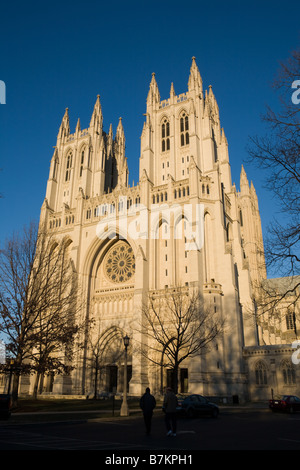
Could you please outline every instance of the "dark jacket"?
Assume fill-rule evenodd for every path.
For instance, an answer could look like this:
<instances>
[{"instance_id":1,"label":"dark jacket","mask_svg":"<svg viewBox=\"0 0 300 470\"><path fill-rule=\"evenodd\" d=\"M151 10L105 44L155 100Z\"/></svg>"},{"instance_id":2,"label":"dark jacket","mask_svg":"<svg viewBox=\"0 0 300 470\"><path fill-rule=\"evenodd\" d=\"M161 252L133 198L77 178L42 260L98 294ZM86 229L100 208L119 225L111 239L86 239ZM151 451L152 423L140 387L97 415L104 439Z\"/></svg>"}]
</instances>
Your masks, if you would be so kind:
<instances>
[{"instance_id":1,"label":"dark jacket","mask_svg":"<svg viewBox=\"0 0 300 470\"><path fill-rule=\"evenodd\" d=\"M176 396L174 392L170 391L167 391L166 395L165 395L163 404L163 408L166 413L176 413L176 408L178 404L178 401Z\"/></svg>"},{"instance_id":2,"label":"dark jacket","mask_svg":"<svg viewBox=\"0 0 300 470\"><path fill-rule=\"evenodd\" d=\"M143 411L144 414L147 414L152 413L156 405L156 401L153 395L150 394L150 392L147 392L141 397L140 402L140 406Z\"/></svg>"}]
</instances>

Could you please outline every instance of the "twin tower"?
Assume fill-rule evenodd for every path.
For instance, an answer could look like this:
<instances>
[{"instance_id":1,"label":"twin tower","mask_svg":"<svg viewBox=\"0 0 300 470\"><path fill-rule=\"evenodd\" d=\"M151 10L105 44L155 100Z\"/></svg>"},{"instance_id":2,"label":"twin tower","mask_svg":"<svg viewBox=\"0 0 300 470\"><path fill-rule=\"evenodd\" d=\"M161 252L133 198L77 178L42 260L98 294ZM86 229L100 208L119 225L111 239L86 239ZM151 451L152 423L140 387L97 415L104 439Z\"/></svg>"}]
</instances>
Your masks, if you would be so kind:
<instances>
[{"instance_id":1,"label":"twin tower","mask_svg":"<svg viewBox=\"0 0 300 470\"><path fill-rule=\"evenodd\" d=\"M190 392L216 394L219 386L231 394L245 393L243 347L258 345L257 330L255 323L255 299L257 287L266 276L264 263L262 231L257 198L253 184L249 184L245 171L242 166L239 191L232 182L227 140L220 123L219 108L211 86L205 92L195 58L192 58L187 92L177 95L172 83L169 98L161 100L155 73L152 77L147 98L145 118L141 136L138 183L130 188L128 184L128 167L125 152L125 136L121 118L114 136L111 125L107 134L103 128L103 118L99 95L96 100L89 127L82 131L79 120L74 133L70 133L68 109L62 120L51 162L45 201L40 216L51 232L58 238L68 237L70 241L70 256L87 300L81 316L104 322L106 328L116 326L134 339L136 334L131 330L132 324L139 315L149 293L182 286L199 289L205 301L226 320L227 327L223 337L207 359L199 358L185 364L184 373L188 379ZM143 234L138 240L128 237L114 239L97 238L97 228L113 207L117 214L124 210L121 198L125 198L125 208L142 207L150 222L153 205L169 207L201 206L203 210L204 242L193 252L188 252L184 239L165 238L163 234L168 228L162 216L157 218L158 239L150 239ZM157 380L140 358L133 354L129 359L132 369L129 389L139 395L147 384L154 390L160 388L161 373L157 372ZM72 378L72 391L86 390L88 373L82 365L88 363L78 357L78 367ZM130 261L130 276L112 276L110 265L120 259L122 253L127 253ZM171 222L171 233L175 233L176 226L182 222L174 217ZM191 220L193 230L197 221Z\"/></svg>"},{"instance_id":2,"label":"twin tower","mask_svg":"<svg viewBox=\"0 0 300 470\"><path fill-rule=\"evenodd\" d=\"M155 202L176 203L191 201L205 204L207 213L215 212L217 207L226 240L238 237L244 259L247 259L251 273L251 279L256 281L265 276L261 227L257 198L253 184L249 185L245 171L242 166L239 193L232 182L227 140L220 122L219 109L212 87L204 91L202 79L196 61L193 56L188 81L188 92L176 95L172 82L169 98L161 100L157 81L153 72L148 93L145 120L142 131L139 165L139 184L133 188L128 188L128 166L125 154L125 136L121 117L114 136L111 124L108 133L103 130L103 117L99 94L91 117L89 128L81 130L79 118L74 133L70 133L69 117L67 108L61 123L53 156L51 162L45 202L48 212L48 222L51 227L70 227L70 222L82 223L85 217L89 217L89 221L98 216L97 206L102 202L114 202L112 194L126 196L131 203L137 201L148 207Z\"/></svg>"},{"instance_id":3,"label":"twin tower","mask_svg":"<svg viewBox=\"0 0 300 470\"><path fill-rule=\"evenodd\" d=\"M166 184L170 179L177 181L189 178L189 165L196 165L203 176L215 169L216 164L220 166L222 180L225 190L231 191L230 172L226 137L220 125L219 109L211 87L208 92L203 92L202 80L194 58L193 57L188 83L188 92L176 96L172 82L169 99L161 101L155 74L153 74L147 99L146 117L141 136L140 179L145 175L154 186ZM103 129L103 115L98 94L88 129L81 130L79 119L74 134L70 134L68 109L66 109L58 134L56 146L52 159L46 198L51 209L59 211L64 203L74 206L78 191L82 190L85 196L93 197L109 193L117 186L127 187L128 183L128 168L125 153L125 137L121 117L114 137L111 125L107 134Z\"/></svg>"}]
</instances>

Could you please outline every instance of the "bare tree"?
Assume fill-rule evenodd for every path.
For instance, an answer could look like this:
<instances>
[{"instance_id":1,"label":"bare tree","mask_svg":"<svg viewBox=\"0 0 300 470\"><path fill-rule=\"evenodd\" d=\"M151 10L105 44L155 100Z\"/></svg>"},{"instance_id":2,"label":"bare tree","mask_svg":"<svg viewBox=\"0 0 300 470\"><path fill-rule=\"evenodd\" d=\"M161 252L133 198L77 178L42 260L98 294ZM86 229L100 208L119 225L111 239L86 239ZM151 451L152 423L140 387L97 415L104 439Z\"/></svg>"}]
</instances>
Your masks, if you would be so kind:
<instances>
[{"instance_id":1,"label":"bare tree","mask_svg":"<svg viewBox=\"0 0 300 470\"><path fill-rule=\"evenodd\" d=\"M14 357L15 370L19 372L14 375L12 395L15 403L18 395L19 376L26 368L35 371L37 380L35 388L36 393L39 378L51 371L58 373L68 371L69 366L73 340L78 328L75 319L78 306L78 290L76 282L76 274L73 269L68 250L69 246L69 240L56 240L55 236L50 234L42 227L33 223L20 234L15 235L7 241L4 248L0 250L0 332L5 335L7 351Z\"/></svg>"},{"instance_id":2,"label":"bare tree","mask_svg":"<svg viewBox=\"0 0 300 470\"><path fill-rule=\"evenodd\" d=\"M29 336L30 341L33 346L31 357L31 368L36 371L36 380L34 390L34 396L36 397L38 385L40 380L40 390L42 390L43 378L46 373L50 371L57 374L62 373L69 373L72 368L71 364L72 358L74 337L79 328L78 324L75 320L79 301L77 281L76 276L71 262L68 256L68 240L63 240L60 244L56 245L48 246L49 254L44 267L45 269L41 270L38 282L40 287L39 298L36 303L35 322L34 326ZM33 278L38 274L34 268ZM39 264L43 260L37 260ZM32 291L36 291L36 285Z\"/></svg>"},{"instance_id":3,"label":"bare tree","mask_svg":"<svg viewBox=\"0 0 300 470\"><path fill-rule=\"evenodd\" d=\"M197 291L190 292L188 288L180 287L172 289L167 289L162 293L153 292L149 294L147 305L144 305L143 312L143 325L142 330L148 340L147 345L141 347L141 353L153 363L172 371L173 388L177 393L178 385L178 373L180 364L187 359L208 351L209 347L216 338L223 332L224 322L219 315L206 308L199 292Z\"/></svg>"},{"instance_id":4,"label":"bare tree","mask_svg":"<svg viewBox=\"0 0 300 470\"><path fill-rule=\"evenodd\" d=\"M278 74L273 83L273 87L278 96L278 111L267 107L263 120L267 128L267 136L258 136L250 138L249 153L249 160L260 169L265 170L265 186L274 197L278 205L278 217L269 225L264 242L266 262L267 267L277 273L276 277L291 277L290 283L281 283L280 294L270 282L263 281L261 288L262 297L260 301L262 312L273 311L285 298L294 303L299 299L300 290L300 201L300 104L295 99L295 85L300 84L300 49L292 52L290 57L286 62L281 64Z\"/></svg>"},{"instance_id":5,"label":"bare tree","mask_svg":"<svg viewBox=\"0 0 300 470\"><path fill-rule=\"evenodd\" d=\"M265 253L267 267L278 273L277 277L290 276L294 277L300 274L300 143L300 106L293 98L295 92L292 86L300 80L300 49L292 52L289 59L281 65L278 75L273 83L273 88L279 96L279 102L278 111L267 107L266 113L262 118L267 127L267 135L263 137L257 136L250 139L249 150L249 160L260 169L265 170L265 185L278 203L279 211L278 217L270 224L265 241ZM300 284L299 277L297 282L293 284L294 295L299 296L299 288ZM290 296L290 288L287 288L286 293L282 293L280 298L285 295Z\"/></svg>"}]
</instances>

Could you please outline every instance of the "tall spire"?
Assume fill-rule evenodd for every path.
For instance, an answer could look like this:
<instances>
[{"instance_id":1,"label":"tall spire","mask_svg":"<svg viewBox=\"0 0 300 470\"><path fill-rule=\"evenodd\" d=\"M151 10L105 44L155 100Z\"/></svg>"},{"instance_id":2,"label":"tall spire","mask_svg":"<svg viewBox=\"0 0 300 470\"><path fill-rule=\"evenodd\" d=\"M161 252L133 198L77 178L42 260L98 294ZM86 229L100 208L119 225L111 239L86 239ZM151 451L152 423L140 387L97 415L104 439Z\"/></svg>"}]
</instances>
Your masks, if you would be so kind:
<instances>
[{"instance_id":1,"label":"tall spire","mask_svg":"<svg viewBox=\"0 0 300 470\"><path fill-rule=\"evenodd\" d=\"M116 140L120 143L125 143L125 137L124 130L122 122L122 118L120 116L118 124L116 131Z\"/></svg>"},{"instance_id":2,"label":"tall spire","mask_svg":"<svg viewBox=\"0 0 300 470\"><path fill-rule=\"evenodd\" d=\"M58 137L60 138L64 135L69 135L70 133L69 116L68 112L68 108L66 108L65 111L59 130Z\"/></svg>"},{"instance_id":3,"label":"tall spire","mask_svg":"<svg viewBox=\"0 0 300 470\"><path fill-rule=\"evenodd\" d=\"M170 93L170 97L175 96L175 93L173 81L171 84Z\"/></svg>"},{"instance_id":4,"label":"tall spire","mask_svg":"<svg viewBox=\"0 0 300 470\"><path fill-rule=\"evenodd\" d=\"M226 136L225 137L225 132L223 128L221 128L221 143L223 143L227 146L228 146L228 142Z\"/></svg>"},{"instance_id":5,"label":"tall spire","mask_svg":"<svg viewBox=\"0 0 300 470\"><path fill-rule=\"evenodd\" d=\"M128 170L127 161L125 155L125 135L121 117L120 117L116 132L115 143L115 154L117 165L117 177L118 185L127 186L128 182Z\"/></svg>"},{"instance_id":6,"label":"tall spire","mask_svg":"<svg viewBox=\"0 0 300 470\"><path fill-rule=\"evenodd\" d=\"M90 123L90 127L94 127L96 131L100 133L101 128L102 130L103 118L102 111L100 101L100 95L98 94L92 115Z\"/></svg>"},{"instance_id":7,"label":"tall spire","mask_svg":"<svg viewBox=\"0 0 300 470\"><path fill-rule=\"evenodd\" d=\"M240 176L240 191L241 193L249 195L249 191L250 191L248 179L246 173L246 172L243 165L242 166Z\"/></svg>"},{"instance_id":8,"label":"tall spire","mask_svg":"<svg viewBox=\"0 0 300 470\"><path fill-rule=\"evenodd\" d=\"M202 80L196 61L195 57L192 57L192 64L190 69L190 73L188 83L188 90L190 91L194 90L198 93L202 93Z\"/></svg>"},{"instance_id":9,"label":"tall spire","mask_svg":"<svg viewBox=\"0 0 300 470\"><path fill-rule=\"evenodd\" d=\"M220 125L219 118L219 108L214 93L212 89L212 85L209 85L209 91L205 98L205 102L206 106L208 103L208 108L210 112L210 115L214 117L214 120L219 122Z\"/></svg>"},{"instance_id":10,"label":"tall spire","mask_svg":"<svg viewBox=\"0 0 300 470\"><path fill-rule=\"evenodd\" d=\"M152 73L152 78L150 83L150 87L147 98L147 105L153 105L151 104L156 103L160 102L160 95L158 87L155 76L155 73Z\"/></svg>"},{"instance_id":11,"label":"tall spire","mask_svg":"<svg viewBox=\"0 0 300 470\"><path fill-rule=\"evenodd\" d=\"M250 188L250 192L252 199L254 202L256 208L258 209L258 199L257 194L253 183L251 180Z\"/></svg>"},{"instance_id":12,"label":"tall spire","mask_svg":"<svg viewBox=\"0 0 300 470\"><path fill-rule=\"evenodd\" d=\"M112 140L113 138L113 133L112 124L110 124L109 130L109 134L108 134L110 139Z\"/></svg>"},{"instance_id":13,"label":"tall spire","mask_svg":"<svg viewBox=\"0 0 300 470\"><path fill-rule=\"evenodd\" d=\"M77 123L76 127L76 131L74 132L79 133L81 129L80 121L80 119L79 117Z\"/></svg>"}]
</instances>

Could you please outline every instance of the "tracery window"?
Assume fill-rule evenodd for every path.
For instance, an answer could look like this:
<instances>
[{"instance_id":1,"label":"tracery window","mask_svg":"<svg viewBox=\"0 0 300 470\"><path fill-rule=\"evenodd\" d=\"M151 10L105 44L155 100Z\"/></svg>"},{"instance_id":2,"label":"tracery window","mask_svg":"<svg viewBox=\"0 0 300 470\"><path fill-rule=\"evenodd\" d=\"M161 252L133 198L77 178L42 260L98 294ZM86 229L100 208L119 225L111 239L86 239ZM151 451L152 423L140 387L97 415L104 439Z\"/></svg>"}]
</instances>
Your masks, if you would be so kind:
<instances>
[{"instance_id":1,"label":"tracery window","mask_svg":"<svg viewBox=\"0 0 300 470\"><path fill-rule=\"evenodd\" d=\"M180 118L180 140L181 146L184 146L189 144L189 122L188 115L185 113L183 113Z\"/></svg>"},{"instance_id":2,"label":"tracery window","mask_svg":"<svg viewBox=\"0 0 300 470\"><path fill-rule=\"evenodd\" d=\"M72 153L69 153L67 157L66 167L65 180L65 181L69 181L70 179L72 163Z\"/></svg>"},{"instance_id":3,"label":"tracery window","mask_svg":"<svg viewBox=\"0 0 300 470\"><path fill-rule=\"evenodd\" d=\"M166 151L170 149L170 124L166 117L162 124L161 130L162 144L162 152Z\"/></svg>"},{"instance_id":4,"label":"tracery window","mask_svg":"<svg viewBox=\"0 0 300 470\"><path fill-rule=\"evenodd\" d=\"M281 368L282 370L283 378L285 386L286 385L292 385L296 383L295 369L294 368L290 361L284 361Z\"/></svg>"},{"instance_id":5,"label":"tracery window","mask_svg":"<svg viewBox=\"0 0 300 470\"><path fill-rule=\"evenodd\" d=\"M256 385L266 385L267 383L267 369L265 363L261 361L259 361L256 365L255 370Z\"/></svg>"},{"instance_id":6,"label":"tracery window","mask_svg":"<svg viewBox=\"0 0 300 470\"><path fill-rule=\"evenodd\" d=\"M116 283L122 283L128 281L133 277L135 270L135 259L133 251L131 247L126 242L120 241L115 244L109 251L106 257L105 262L105 272L107 277L112 281Z\"/></svg>"}]
</instances>

